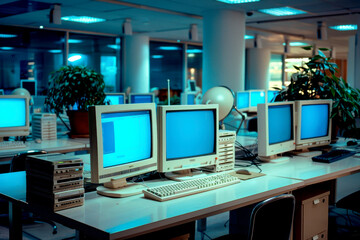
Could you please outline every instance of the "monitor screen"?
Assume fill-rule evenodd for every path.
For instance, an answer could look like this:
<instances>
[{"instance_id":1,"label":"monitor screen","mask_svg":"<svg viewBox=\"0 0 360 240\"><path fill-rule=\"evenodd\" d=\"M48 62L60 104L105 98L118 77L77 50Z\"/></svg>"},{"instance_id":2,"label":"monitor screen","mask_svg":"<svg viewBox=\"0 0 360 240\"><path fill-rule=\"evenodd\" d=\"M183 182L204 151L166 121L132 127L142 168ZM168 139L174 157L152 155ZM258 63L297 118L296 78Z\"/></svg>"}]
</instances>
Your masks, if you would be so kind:
<instances>
[{"instance_id":1,"label":"monitor screen","mask_svg":"<svg viewBox=\"0 0 360 240\"><path fill-rule=\"evenodd\" d=\"M28 90L31 96L36 96L37 94L37 81L35 80L22 80L20 81L21 87L22 88L24 88Z\"/></svg>"},{"instance_id":2,"label":"monitor screen","mask_svg":"<svg viewBox=\"0 0 360 240\"><path fill-rule=\"evenodd\" d=\"M249 100L250 93L247 91L239 91L241 92L237 92L236 97L236 105L238 110L244 111L248 110L248 109L250 105L250 98Z\"/></svg>"},{"instance_id":3,"label":"monitor screen","mask_svg":"<svg viewBox=\"0 0 360 240\"><path fill-rule=\"evenodd\" d=\"M278 95L279 91L275 90L268 90L267 93L267 101L268 103L273 102L275 101L275 97Z\"/></svg>"},{"instance_id":4,"label":"monitor screen","mask_svg":"<svg viewBox=\"0 0 360 240\"><path fill-rule=\"evenodd\" d=\"M91 162L91 181L94 183L104 183L104 187L100 186L97 190L99 194L116 197L128 196L131 185L126 183L126 178L146 173L157 169L157 132L155 104L152 103L148 104L118 105L110 105L92 106L89 110ZM142 187L136 185L137 193L141 193ZM117 184L121 188L116 188Z\"/></svg>"},{"instance_id":5,"label":"monitor screen","mask_svg":"<svg viewBox=\"0 0 360 240\"><path fill-rule=\"evenodd\" d=\"M142 94L130 93L129 96L129 103L153 103L154 101L154 94L150 93L146 94Z\"/></svg>"},{"instance_id":6,"label":"monitor screen","mask_svg":"<svg viewBox=\"0 0 360 240\"><path fill-rule=\"evenodd\" d=\"M332 100L306 100L302 101L295 101L296 113L296 149L305 149L310 147L321 146L330 144L331 138L331 114Z\"/></svg>"},{"instance_id":7,"label":"monitor screen","mask_svg":"<svg viewBox=\"0 0 360 240\"><path fill-rule=\"evenodd\" d=\"M266 103L266 94L265 90L249 90L250 96L250 106L249 111L256 111L257 109L257 105L260 104Z\"/></svg>"},{"instance_id":8,"label":"monitor screen","mask_svg":"<svg viewBox=\"0 0 360 240\"><path fill-rule=\"evenodd\" d=\"M2 95L0 98L0 137L21 136L25 136L29 135L29 100L26 96L10 95Z\"/></svg>"},{"instance_id":9,"label":"monitor screen","mask_svg":"<svg viewBox=\"0 0 360 240\"><path fill-rule=\"evenodd\" d=\"M261 160L266 161L271 161L275 162L277 161L288 160L288 158L282 158L276 155L295 150L295 111L294 102L276 102L274 103L259 104L257 109L258 123L258 155Z\"/></svg>"},{"instance_id":10,"label":"monitor screen","mask_svg":"<svg viewBox=\"0 0 360 240\"><path fill-rule=\"evenodd\" d=\"M110 105L123 104L125 104L125 93L106 93L106 97L105 101L110 101Z\"/></svg>"},{"instance_id":11,"label":"monitor screen","mask_svg":"<svg viewBox=\"0 0 360 240\"><path fill-rule=\"evenodd\" d=\"M158 171L163 172L168 172L201 167L206 166L213 165L218 155L218 104L210 104L208 105L190 105L158 106L159 147L159 154Z\"/></svg>"}]
</instances>

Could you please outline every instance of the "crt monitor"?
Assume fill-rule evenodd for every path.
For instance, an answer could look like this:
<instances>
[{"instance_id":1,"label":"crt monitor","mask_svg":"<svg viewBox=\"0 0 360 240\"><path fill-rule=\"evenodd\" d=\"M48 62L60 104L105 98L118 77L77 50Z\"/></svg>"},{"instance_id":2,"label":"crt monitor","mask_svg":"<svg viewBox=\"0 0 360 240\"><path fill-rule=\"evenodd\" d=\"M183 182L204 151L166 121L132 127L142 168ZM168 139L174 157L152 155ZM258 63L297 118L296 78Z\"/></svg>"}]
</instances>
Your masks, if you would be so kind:
<instances>
[{"instance_id":1,"label":"crt monitor","mask_svg":"<svg viewBox=\"0 0 360 240\"><path fill-rule=\"evenodd\" d=\"M181 105L192 105L196 104L196 93L192 92L184 92L180 94L182 95L181 96L180 101L181 101Z\"/></svg>"},{"instance_id":2,"label":"crt monitor","mask_svg":"<svg viewBox=\"0 0 360 240\"><path fill-rule=\"evenodd\" d=\"M154 101L155 96L154 93L130 93L129 96L129 103L153 103Z\"/></svg>"},{"instance_id":3,"label":"crt monitor","mask_svg":"<svg viewBox=\"0 0 360 240\"><path fill-rule=\"evenodd\" d=\"M268 103L273 102L274 102L277 95L278 95L279 91L275 90L267 90L266 94L267 96L267 101Z\"/></svg>"},{"instance_id":4,"label":"crt monitor","mask_svg":"<svg viewBox=\"0 0 360 240\"><path fill-rule=\"evenodd\" d=\"M249 91L238 91L236 94L236 108L240 111L248 111L248 110L250 106L250 95Z\"/></svg>"},{"instance_id":5,"label":"crt monitor","mask_svg":"<svg viewBox=\"0 0 360 240\"><path fill-rule=\"evenodd\" d=\"M29 135L30 131L29 124L29 98L25 96L21 95L1 95L0 98L0 138L14 136L25 136Z\"/></svg>"},{"instance_id":6,"label":"crt monitor","mask_svg":"<svg viewBox=\"0 0 360 240\"><path fill-rule=\"evenodd\" d=\"M31 96L36 96L37 94L37 81L35 80L21 80L20 83L20 87L25 89L28 90Z\"/></svg>"},{"instance_id":7,"label":"crt monitor","mask_svg":"<svg viewBox=\"0 0 360 240\"><path fill-rule=\"evenodd\" d=\"M257 106L258 104L262 104L266 103L266 91L264 90L249 90L250 98L250 102L248 111L251 112L256 112L257 110Z\"/></svg>"},{"instance_id":8,"label":"crt monitor","mask_svg":"<svg viewBox=\"0 0 360 240\"><path fill-rule=\"evenodd\" d=\"M105 105L91 106L89 110L90 145L91 171L91 182L96 183L105 183L97 188L97 192L102 195L114 197L124 197L136 194L140 194L145 187L141 184L127 183L126 179L135 176L150 172L157 169L157 131L155 103L148 104Z\"/></svg>"},{"instance_id":9,"label":"crt monitor","mask_svg":"<svg viewBox=\"0 0 360 240\"><path fill-rule=\"evenodd\" d=\"M125 104L125 93L106 93L106 97L105 101L110 101L110 105L123 104Z\"/></svg>"},{"instance_id":10,"label":"crt monitor","mask_svg":"<svg viewBox=\"0 0 360 240\"><path fill-rule=\"evenodd\" d=\"M306 151L310 148L313 147L328 145L331 143L331 118L332 100L328 99L329 100L309 100L295 101L296 123L296 149Z\"/></svg>"},{"instance_id":11,"label":"crt monitor","mask_svg":"<svg viewBox=\"0 0 360 240\"><path fill-rule=\"evenodd\" d=\"M214 165L218 155L218 104L209 104L207 105L186 105L158 106L157 112L158 116L159 157L158 164L158 172L165 172L167 177L179 181L199 176L197 171L193 171L197 168Z\"/></svg>"},{"instance_id":12,"label":"crt monitor","mask_svg":"<svg viewBox=\"0 0 360 240\"><path fill-rule=\"evenodd\" d=\"M258 139L258 155L261 160L266 161L270 161L274 162L285 161L289 158L277 156L280 154L294 150L295 150L295 107L294 102L280 102L261 104L258 105L257 113Z\"/></svg>"}]
</instances>

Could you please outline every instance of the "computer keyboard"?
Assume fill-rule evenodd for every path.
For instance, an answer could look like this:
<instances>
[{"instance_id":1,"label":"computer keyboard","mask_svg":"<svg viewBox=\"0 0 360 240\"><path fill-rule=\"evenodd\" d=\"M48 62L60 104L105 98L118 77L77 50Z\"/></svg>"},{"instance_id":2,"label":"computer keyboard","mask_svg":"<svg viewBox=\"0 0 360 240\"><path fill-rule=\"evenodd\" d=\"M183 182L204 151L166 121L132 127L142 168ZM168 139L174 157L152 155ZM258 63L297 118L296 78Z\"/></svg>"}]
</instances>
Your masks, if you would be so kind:
<instances>
[{"instance_id":1,"label":"computer keyboard","mask_svg":"<svg viewBox=\"0 0 360 240\"><path fill-rule=\"evenodd\" d=\"M336 150L331 150L331 151L312 158L313 161L325 163L331 163L345 158L353 155L357 153L354 151L347 150L343 149L334 149Z\"/></svg>"},{"instance_id":2,"label":"computer keyboard","mask_svg":"<svg viewBox=\"0 0 360 240\"><path fill-rule=\"evenodd\" d=\"M177 182L161 186L149 188L143 191L145 197L151 199L159 201L164 201L168 200L182 197L198 193L215 189L223 187L240 182L238 178L226 173L220 173L222 174L217 174L199 178L189 180L181 182Z\"/></svg>"},{"instance_id":3,"label":"computer keyboard","mask_svg":"<svg viewBox=\"0 0 360 240\"><path fill-rule=\"evenodd\" d=\"M28 146L22 141L4 141L0 142L0 150L17 149L27 148L26 147Z\"/></svg>"}]
</instances>

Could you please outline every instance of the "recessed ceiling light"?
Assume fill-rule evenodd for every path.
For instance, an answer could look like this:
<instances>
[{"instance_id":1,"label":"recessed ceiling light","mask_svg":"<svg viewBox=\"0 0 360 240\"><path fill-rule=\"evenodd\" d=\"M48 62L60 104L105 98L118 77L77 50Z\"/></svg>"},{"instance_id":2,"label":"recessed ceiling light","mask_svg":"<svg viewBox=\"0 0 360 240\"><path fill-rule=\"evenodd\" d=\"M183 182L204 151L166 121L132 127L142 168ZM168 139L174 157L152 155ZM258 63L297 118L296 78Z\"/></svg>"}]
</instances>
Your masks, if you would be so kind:
<instances>
[{"instance_id":1,"label":"recessed ceiling light","mask_svg":"<svg viewBox=\"0 0 360 240\"><path fill-rule=\"evenodd\" d=\"M77 39L68 39L68 43L71 44L81 43L84 41Z\"/></svg>"},{"instance_id":2,"label":"recessed ceiling light","mask_svg":"<svg viewBox=\"0 0 360 240\"><path fill-rule=\"evenodd\" d=\"M289 45L292 46L308 46L309 44L308 43L300 42L290 42ZM283 43L284 47L286 44L287 43Z\"/></svg>"},{"instance_id":3,"label":"recessed ceiling light","mask_svg":"<svg viewBox=\"0 0 360 240\"><path fill-rule=\"evenodd\" d=\"M75 55L68 58L69 63L70 62L73 62L78 60L82 58L81 57L80 55Z\"/></svg>"},{"instance_id":4,"label":"recessed ceiling light","mask_svg":"<svg viewBox=\"0 0 360 240\"><path fill-rule=\"evenodd\" d=\"M245 35L244 38L245 39L254 39L254 36L249 35Z\"/></svg>"},{"instance_id":5,"label":"recessed ceiling light","mask_svg":"<svg viewBox=\"0 0 360 240\"><path fill-rule=\"evenodd\" d=\"M202 49L187 49L186 52L189 53L202 53L203 52Z\"/></svg>"},{"instance_id":6,"label":"recessed ceiling light","mask_svg":"<svg viewBox=\"0 0 360 240\"><path fill-rule=\"evenodd\" d=\"M62 53L62 50L58 49L51 49L53 50L48 50L48 52L53 53Z\"/></svg>"},{"instance_id":7,"label":"recessed ceiling light","mask_svg":"<svg viewBox=\"0 0 360 240\"><path fill-rule=\"evenodd\" d=\"M13 47L0 47L0 50L12 50L15 48Z\"/></svg>"},{"instance_id":8,"label":"recessed ceiling light","mask_svg":"<svg viewBox=\"0 0 360 240\"><path fill-rule=\"evenodd\" d=\"M196 56L195 55L194 53L193 53L189 53L187 56L191 58Z\"/></svg>"},{"instance_id":9,"label":"recessed ceiling light","mask_svg":"<svg viewBox=\"0 0 360 240\"><path fill-rule=\"evenodd\" d=\"M75 22L88 24L93 23L102 22L106 21L106 19L98 18L87 16L65 16L60 18L62 19L60 20L69 21Z\"/></svg>"},{"instance_id":10,"label":"recessed ceiling light","mask_svg":"<svg viewBox=\"0 0 360 240\"><path fill-rule=\"evenodd\" d=\"M330 26L329 28L340 31L346 31L357 30L357 25L354 25L350 24L348 25L340 25Z\"/></svg>"},{"instance_id":11,"label":"recessed ceiling light","mask_svg":"<svg viewBox=\"0 0 360 240\"><path fill-rule=\"evenodd\" d=\"M181 48L176 46L161 46L157 48L160 50L169 50L167 51L181 50Z\"/></svg>"},{"instance_id":12,"label":"recessed ceiling light","mask_svg":"<svg viewBox=\"0 0 360 240\"><path fill-rule=\"evenodd\" d=\"M254 2L258 2L261 0L218 0L216 1L223 2L229 4L236 4L247 3Z\"/></svg>"},{"instance_id":13,"label":"recessed ceiling light","mask_svg":"<svg viewBox=\"0 0 360 240\"><path fill-rule=\"evenodd\" d=\"M300 10L289 7L283 7L279 8L275 8L263 9L257 10L260 12L271 15L276 16L281 16L296 15L303 14L307 13L307 12Z\"/></svg>"},{"instance_id":14,"label":"recessed ceiling light","mask_svg":"<svg viewBox=\"0 0 360 240\"><path fill-rule=\"evenodd\" d=\"M163 55L152 55L151 57L154 59L159 59L163 58Z\"/></svg>"},{"instance_id":15,"label":"recessed ceiling light","mask_svg":"<svg viewBox=\"0 0 360 240\"><path fill-rule=\"evenodd\" d=\"M18 36L14 34L0 34L0 38L13 38Z\"/></svg>"}]
</instances>

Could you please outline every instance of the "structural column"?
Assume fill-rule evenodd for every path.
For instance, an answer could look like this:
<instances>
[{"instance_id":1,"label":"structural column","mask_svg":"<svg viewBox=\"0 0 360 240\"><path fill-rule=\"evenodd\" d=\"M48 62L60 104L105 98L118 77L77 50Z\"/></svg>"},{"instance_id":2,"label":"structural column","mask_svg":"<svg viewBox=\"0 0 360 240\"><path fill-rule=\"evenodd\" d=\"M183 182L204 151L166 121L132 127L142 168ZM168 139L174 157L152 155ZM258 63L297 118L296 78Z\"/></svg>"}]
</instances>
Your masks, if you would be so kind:
<instances>
[{"instance_id":1,"label":"structural column","mask_svg":"<svg viewBox=\"0 0 360 240\"><path fill-rule=\"evenodd\" d=\"M351 36L349 39L348 55L347 68L347 82L348 82L350 86L360 89L360 28L358 28L358 29L355 36ZM358 17L357 21L357 25L360 26L360 17Z\"/></svg>"},{"instance_id":2,"label":"structural column","mask_svg":"<svg viewBox=\"0 0 360 240\"><path fill-rule=\"evenodd\" d=\"M245 41L244 37L245 33L245 16L244 12L240 12L227 10L215 10L204 13L203 26L203 92L213 87L222 85L230 88L234 91L244 90L245 64Z\"/></svg>"},{"instance_id":3,"label":"structural column","mask_svg":"<svg viewBox=\"0 0 360 240\"><path fill-rule=\"evenodd\" d=\"M123 81L122 88L124 92L128 87L131 87L131 92L136 93L149 93L150 84L149 69L150 64L149 51L149 37L141 35L134 35L130 36L125 36L125 46L123 52Z\"/></svg>"},{"instance_id":4,"label":"structural column","mask_svg":"<svg viewBox=\"0 0 360 240\"><path fill-rule=\"evenodd\" d=\"M255 89L269 89L270 72L269 70L271 54L269 49L263 48L251 48L247 49L247 53L246 78L246 90Z\"/></svg>"}]
</instances>

